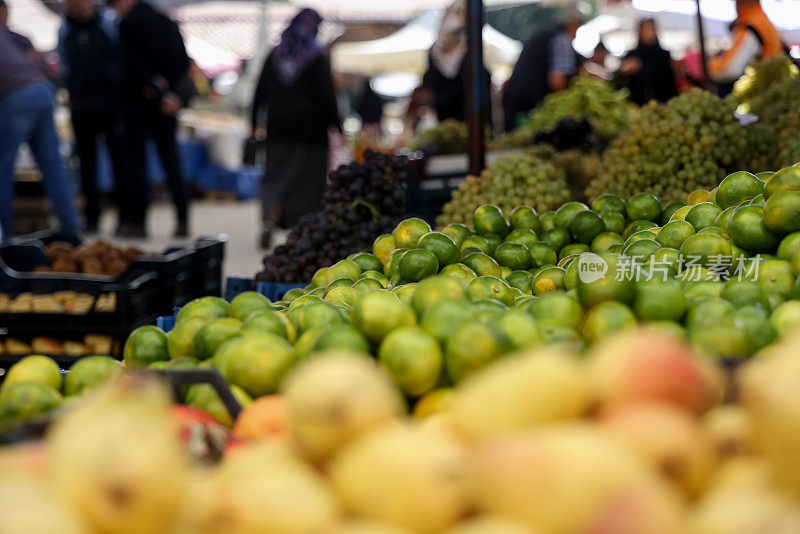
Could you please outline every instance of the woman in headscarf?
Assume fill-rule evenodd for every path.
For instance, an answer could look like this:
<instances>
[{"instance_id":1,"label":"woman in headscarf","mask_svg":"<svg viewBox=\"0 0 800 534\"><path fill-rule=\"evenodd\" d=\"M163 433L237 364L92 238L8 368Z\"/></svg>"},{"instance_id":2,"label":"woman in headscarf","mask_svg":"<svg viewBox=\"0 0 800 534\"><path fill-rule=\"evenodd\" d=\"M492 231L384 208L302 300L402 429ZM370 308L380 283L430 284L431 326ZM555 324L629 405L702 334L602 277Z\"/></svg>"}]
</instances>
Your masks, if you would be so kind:
<instances>
[{"instance_id":1,"label":"woman in headscarf","mask_svg":"<svg viewBox=\"0 0 800 534\"><path fill-rule=\"evenodd\" d=\"M668 51L661 47L653 18L646 18L639 23L639 42L637 47L625 54L618 71L622 84L630 90L630 99L639 106L643 105L654 99L660 102L664 102L677 95L676 79L671 63L671 57Z\"/></svg>"},{"instance_id":2,"label":"woman in headscarf","mask_svg":"<svg viewBox=\"0 0 800 534\"><path fill-rule=\"evenodd\" d=\"M423 85L434 94L433 106L440 121L452 119L464 122L466 114L465 86L467 41L466 24L466 4L464 0L457 0L447 8L443 17L437 39L429 53L429 67L423 78ZM485 79L487 102L489 93L489 72L484 68L482 73ZM492 116L487 112L487 117Z\"/></svg>"},{"instance_id":3,"label":"woman in headscarf","mask_svg":"<svg viewBox=\"0 0 800 534\"><path fill-rule=\"evenodd\" d=\"M294 225L303 214L316 211L320 208L328 166L328 136L331 129L341 130L330 66L316 38L323 18L313 9L302 9L283 32L280 44L274 48L265 61L255 93L252 108L252 124L255 138L266 138L267 158L261 197L263 230L261 244L266 248L270 246L273 230L276 226L287 227Z\"/></svg>"}]
</instances>

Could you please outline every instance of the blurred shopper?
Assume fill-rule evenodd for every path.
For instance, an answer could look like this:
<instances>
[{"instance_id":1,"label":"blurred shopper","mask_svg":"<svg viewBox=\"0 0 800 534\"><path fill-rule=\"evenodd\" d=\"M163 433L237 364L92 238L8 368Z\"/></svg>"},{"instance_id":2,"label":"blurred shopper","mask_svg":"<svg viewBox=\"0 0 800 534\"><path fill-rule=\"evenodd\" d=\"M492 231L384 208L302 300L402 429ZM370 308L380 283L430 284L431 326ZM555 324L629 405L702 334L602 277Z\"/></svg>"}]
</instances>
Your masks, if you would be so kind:
<instances>
[{"instance_id":1,"label":"blurred shopper","mask_svg":"<svg viewBox=\"0 0 800 534\"><path fill-rule=\"evenodd\" d=\"M123 68L115 17L109 10L97 10L92 0L65 0L65 19L59 31L58 50L60 63L70 97L71 117L80 169L82 188L85 200L85 230L90 233L97 232L100 215L100 200L96 178L97 144L102 137L108 149L114 174L116 205L121 206L124 199L119 193L127 187L128 182L125 173L122 112L121 108L123 79Z\"/></svg>"},{"instance_id":2,"label":"blurred shopper","mask_svg":"<svg viewBox=\"0 0 800 534\"><path fill-rule=\"evenodd\" d=\"M605 81L609 81L613 79L613 73L607 68L606 64L609 52L603 43L601 41L595 48L591 57L582 62L581 69L581 74L591 77L601 79Z\"/></svg>"},{"instance_id":3,"label":"blurred shopper","mask_svg":"<svg viewBox=\"0 0 800 534\"><path fill-rule=\"evenodd\" d=\"M130 160L131 185L126 193L126 207L118 233L122 237L144 237L148 199L148 186L146 176L146 141L149 135L154 140L168 183L176 210L177 218L176 237L187 237L189 233L187 195L179 158L176 136L177 122L176 115L194 93L188 74L190 63L178 25L147 2L139 0L112 0L112 7L122 19L119 25L120 42L125 69L125 88L126 142Z\"/></svg>"},{"instance_id":4,"label":"blurred shopper","mask_svg":"<svg viewBox=\"0 0 800 534\"><path fill-rule=\"evenodd\" d=\"M366 78L363 83L356 111L361 119L363 126L379 130L383 115L383 108L385 101L372 87L371 78Z\"/></svg>"},{"instance_id":5,"label":"blurred shopper","mask_svg":"<svg viewBox=\"0 0 800 534\"><path fill-rule=\"evenodd\" d=\"M302 9L284 31L280 42L266 58L255 92L252 105L252 123L254 137L266 140L267 152L266 169L261 192L263 229L261 243L264 248L269 247L275 226L290 227L303 215L320 209L329 160L329 129L341 130L340 121L330 67L316 38L323 18L313 9Z\"/></svg>"},{"instance_id":6,"label":"blurred shopper","mask_svg":"<svg viewBox=\"0 0 800 534\"><path fill-rule=\"evenodd\" d=\"M429 53L429 67L423 77L423 85L433 92L433 107L440 122L449 119L466 121L466 94L465 90L467 41L466 24L466 3L462 0L457 0L447 8L444 14L437 39ZM488 109L489 103L489 87L490 79L488 71L484 68L482 74L485 79L484 84L486 93L487 117L491 117L491 113Z\"/></svg>"},{"instance_id":7,"label":"blurred shopper","mask_svg":"<svg viewBox=\"0 0 800 534\"><path fill-rule=\"evenodd\" d=\"M518 117L534 108L550 93L560 91L568 87L569 79L578 72L578 59L572 44L578 29L587 20L582 12L574 8L568 8L561 13L558 24L535 33L524 43L522 51L513 72L504 89L503 99L505 130L510 132L516 128Z\"/></svg>"},{"instance_id":8,"label":"blurred shopper","mask_svg":"<svg viewBox=\"0 0 800 534\"><path fill-rule=\"evenodd\" d=\"M761 7L759 0L736 0L737 17L731 25L734 41L732 47L717 57L710 59L708 63L708 74L713 81L719 84L729 84L743 75L746 67L757 60L780 55L786 53L786 48L779 33L769 20Z\"/></svg>"},{"instance_id":9,"label":"blurred shopper","mask_svg":"<svg viewBox=\"0 0 800 534\"><path fill-rule=\"evenodd\" d=\"M9 30L6 25L8 16L6 4L0 0L0 225L3 235L10 236L13 231L14 167L20 145L28 143L42 175L43 187L59 219L62 231L74 233L79 232L79 224L74 208L72 191L59 152L59 141L55 131L54 115L54 90L38 64L33 61L35 53L28 39Z\"/></svg>"},{"instance_id":10,"label":"blurred shopper","mask_svg":"<svg viewBox=\"0 0 800 534\"><path fill-rule=\"evenodd\" d=\"M661 47L657 33L654 18L645 18L639 22L639 39L637 47L630 51L623 57L618 73L621 85L628 88L630 100L641 107L651 100L665 102L677 95L676 79L672 66L672 60L669 52Z\"/></svg>"}]
</instances>

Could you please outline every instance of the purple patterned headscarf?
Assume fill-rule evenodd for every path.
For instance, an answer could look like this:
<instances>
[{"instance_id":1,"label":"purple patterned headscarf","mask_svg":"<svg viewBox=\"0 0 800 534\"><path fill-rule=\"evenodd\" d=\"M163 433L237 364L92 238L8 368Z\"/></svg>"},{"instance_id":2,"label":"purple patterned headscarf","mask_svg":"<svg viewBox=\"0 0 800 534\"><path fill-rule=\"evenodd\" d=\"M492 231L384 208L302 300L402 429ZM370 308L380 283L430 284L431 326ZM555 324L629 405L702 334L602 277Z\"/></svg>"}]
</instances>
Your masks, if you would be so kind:
<instances>
[{"instance_id":1,"label":"purple patterned headscarf","mask_svg":"<svg viewBox=\"0 0 800 534\"><path fill-rule=\"evenodd\" d=\"M323 20L317 11L309 8L304 8L296 15L282 34L281 42L275 48L273 52L273 58L278 77L281 83L286 86L291 86L295 84L307 65L318 56L322 54L322 49L316 41L319 26Z\"/></svg>"}]
</instances>

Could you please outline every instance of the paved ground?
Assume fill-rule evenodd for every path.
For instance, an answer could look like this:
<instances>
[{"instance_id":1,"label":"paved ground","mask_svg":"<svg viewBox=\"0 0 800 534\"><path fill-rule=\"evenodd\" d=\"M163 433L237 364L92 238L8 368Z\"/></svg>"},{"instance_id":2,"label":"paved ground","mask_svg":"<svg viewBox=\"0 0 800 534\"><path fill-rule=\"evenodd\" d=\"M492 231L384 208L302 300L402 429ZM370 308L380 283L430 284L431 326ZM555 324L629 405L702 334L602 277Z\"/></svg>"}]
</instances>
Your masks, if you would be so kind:
<instances>
[{"instance_id":1,"label":"paved ground","mask_svg":"<svg viewBox=\"0 0 800 534\"><path fill-rule=\"evenodd\" d=\"M257 201L240 202L232 201L194 201L190 211L192 238L211 235L222 234L227 235L227 241L224 276L251 277L261 269L261 260L265 252L256 246L260 235L259 206ZM159 203L151 208L148 219L148 239L127 241L147 250L160 251L174 244L184 242L172 238L175 229L174 212L171 204ZM116 213L106 213L101 223L101 234L117 243L124 242L112 237L116 226ZM279 243L284 240L285 234L276 235L275 241Z\"/></svg>"}]
</instances>

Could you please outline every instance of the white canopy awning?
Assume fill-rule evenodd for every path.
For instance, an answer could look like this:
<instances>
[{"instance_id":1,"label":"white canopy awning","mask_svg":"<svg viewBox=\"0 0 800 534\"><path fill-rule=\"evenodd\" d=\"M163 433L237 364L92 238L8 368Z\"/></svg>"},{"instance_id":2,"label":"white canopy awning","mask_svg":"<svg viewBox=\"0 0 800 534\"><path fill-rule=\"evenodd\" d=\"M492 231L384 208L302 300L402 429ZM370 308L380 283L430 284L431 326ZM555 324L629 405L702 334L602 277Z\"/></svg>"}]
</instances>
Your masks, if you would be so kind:
<instances>
[{"instance_id":1,"label":"white canopy awning","mask_svg":"<svg viewBox=\"0 0 800 534\"><path fill-rule=\"evenodd\" d=\"M38 0L6 0L9 13L9 28L13 31L29 37L37 51L46 52L54 50L57 44L57 35L61 22L60 17L51 11L42 3Z\"/></svg>"},{"instance_id":2,"label":"white canopy awning","mask_svg":"<svg viewBox=\"0 0 800 534\"><path fill-rule=\"evenodd\" d=\"M401 72L422 75L428 66L428 52L436 40L443 10L430 10L423 13L396 32L384 38L364 42L342 43L334 46L331 51L333 71L361 74L371 76L389 72ZM521 43L504 35L488 25L484 25L483 33L485 62L491 71L514 64L521 50Z\"/></svg>"}]
</instances>

